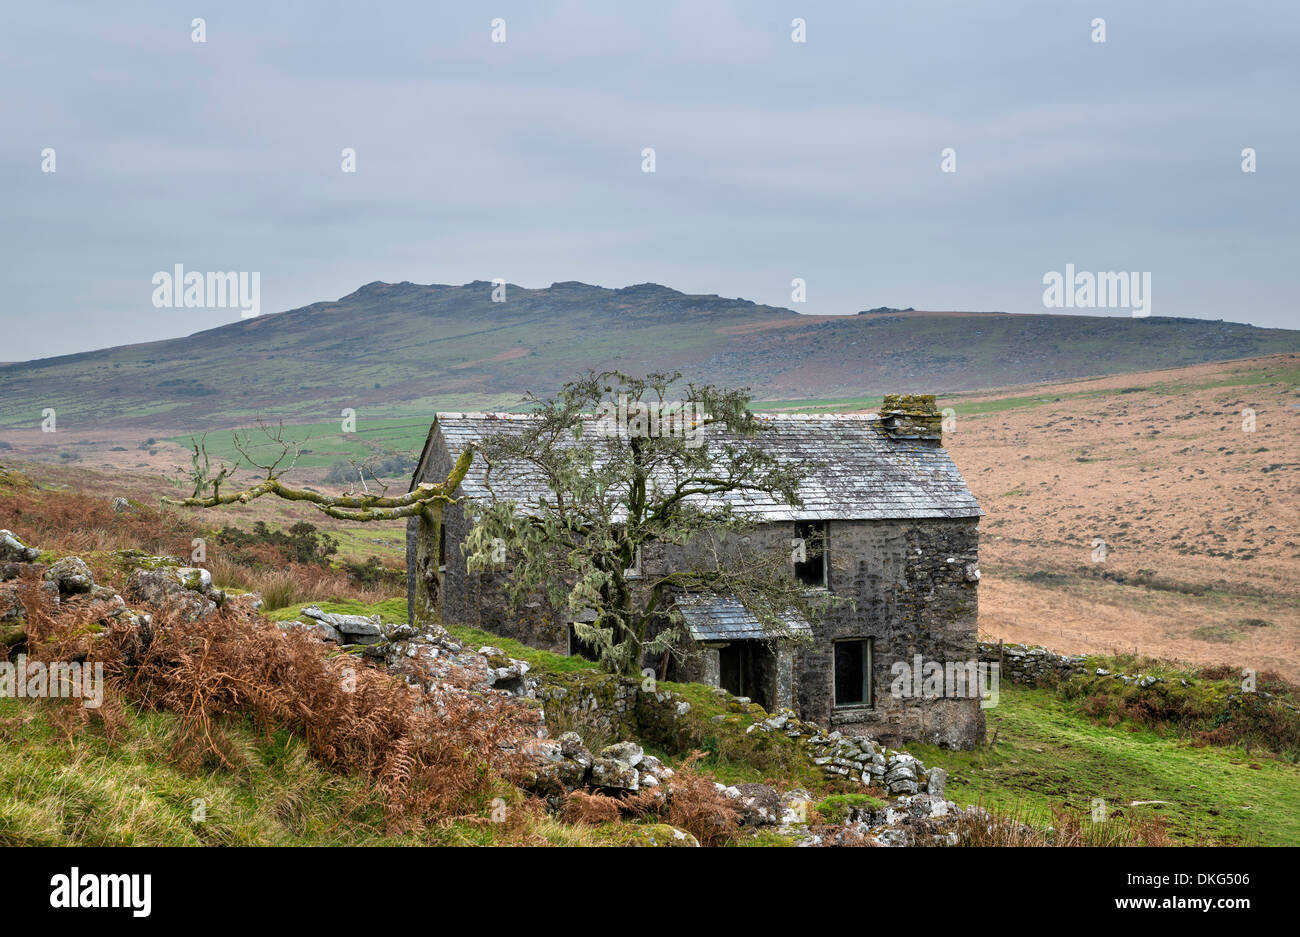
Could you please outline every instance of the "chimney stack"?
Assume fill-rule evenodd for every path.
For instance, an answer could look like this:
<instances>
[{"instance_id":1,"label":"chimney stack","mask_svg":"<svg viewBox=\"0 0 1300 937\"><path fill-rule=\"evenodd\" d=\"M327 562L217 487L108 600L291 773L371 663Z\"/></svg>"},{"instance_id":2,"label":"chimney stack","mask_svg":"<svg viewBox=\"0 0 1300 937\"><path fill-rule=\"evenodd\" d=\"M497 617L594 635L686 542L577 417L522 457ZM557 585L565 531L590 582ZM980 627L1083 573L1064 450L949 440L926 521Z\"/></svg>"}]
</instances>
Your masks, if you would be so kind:
<instances>
[{"instance_id":1,"label":"chimney stack","mask_svg":"<svg viewBox=\"0 0 1300 937\"><path fill-rule=\"evenodd\" d=\"M942 442L942 417L937 407L935 394L886 394L883 399L879 414L882 430L894 439L909 439Z\"/></svg>"}]
</instances>

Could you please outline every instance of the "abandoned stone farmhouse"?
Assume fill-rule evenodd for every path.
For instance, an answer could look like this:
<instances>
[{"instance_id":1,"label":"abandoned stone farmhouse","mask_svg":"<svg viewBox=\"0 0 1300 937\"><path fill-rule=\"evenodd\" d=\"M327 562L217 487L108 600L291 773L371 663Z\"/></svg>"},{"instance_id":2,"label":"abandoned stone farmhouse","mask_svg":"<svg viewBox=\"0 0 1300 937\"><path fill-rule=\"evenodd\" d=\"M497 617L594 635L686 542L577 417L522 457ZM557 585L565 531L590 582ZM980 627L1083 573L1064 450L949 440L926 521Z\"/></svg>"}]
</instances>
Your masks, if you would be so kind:
<instances>
[{"instance_id":1,"label":"abandoned stone farmhouse","mask_svg":"<svg viewBox=\"0 0 1300 937\"><path fill-rule=\"evenodd\" d=\"M983 735L984 721L973 673L967 684L921 693L918 667L937 664L951 673L977 661L978 522L983 513L943 445L940 416L930 396L888 397L878 414L826 415L760 414L762 444L779 458L823 464L801 483L802 508L746 493L742 508L759 522L751 537L755 546L787 554L791 572L811 590L826 590L840 600L816 623L791 614L781 634L764 627L734 596L681 594L676 600L690 653L671 662L668 678L720 686L770 709L789 706L802 717L849 735L868 734L891 745L917 739L955 748L969 748ZM444 514L439 545L419 543L422 527L413 519L408 526L408 586L414 621L418 576L425 575L425 592L443 621L473 626L567 655L584 651L565 609L553 609L543 597L521 609L510 608L500 589L502 573L469 573L460 546L473 527L472 504L489 500L482 464L476 459ZM442 480L465 448L493 434L516 432L531 420L527 414L437 413L411 485ZM537 486L498 467L492 473L492 491L525 507L542 493ZM681 560L683 548L673 545L640 558L638 576L661 576Z\"/></svg>"}]
</instances>

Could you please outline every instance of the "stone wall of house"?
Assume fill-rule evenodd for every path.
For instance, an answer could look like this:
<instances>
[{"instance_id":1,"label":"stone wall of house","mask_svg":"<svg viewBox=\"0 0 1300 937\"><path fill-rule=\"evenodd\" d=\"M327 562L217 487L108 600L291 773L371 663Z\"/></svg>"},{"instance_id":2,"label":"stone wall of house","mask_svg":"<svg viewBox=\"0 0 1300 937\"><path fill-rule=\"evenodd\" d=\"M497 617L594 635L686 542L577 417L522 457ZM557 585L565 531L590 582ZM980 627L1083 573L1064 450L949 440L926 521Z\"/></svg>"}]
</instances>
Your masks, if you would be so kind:
<instances>
[{"instance_id":1,"label":"stone wall of house","mask_svg":"<svg viewBox=\"0 0 1300 937\"><path fill-rule=\"evenodd\" d=\"M479 628L540 648L561 653L568 653L568 623L563 610L553 608L543 593L539 593L526 599L522 607L514 608L509 601L505 589L509 561L500 573L470 573L460 547L472 530L473 521L461 504L445 507L443 516L446 550L439 598L442 621ZM446 478L452 467L452 461L442 438L435 435L425 474L418 481L435 481ZM413 613L414 591L413 577L415 540L418 528L416 520L409 520L407 529L408 613Z\"/></svg>"},{"instance_id":2,"label":"stone wall of house","mask_svg":"<svg viewBox=\"0 0 1300 937\"><path fill-rule=\"evenodd\" d=\"M847 734L868 734L890 745L916 739L952 748L970 748L983 736L984 720L978 695L929 699L891 693L895 662L913 667L918 655L924 663L963 663L977 660L978 525L976 519L930 519L909 521L831 521L827 530L831 592L848 602L829 612L816 629L816 642L795 647L795 707L803 718L822 722ZM834 641L851 638L873 639L873 707L837 707L834 703ZM793 537L792 525L779 536Z\"/></svg>"}]
</instances>

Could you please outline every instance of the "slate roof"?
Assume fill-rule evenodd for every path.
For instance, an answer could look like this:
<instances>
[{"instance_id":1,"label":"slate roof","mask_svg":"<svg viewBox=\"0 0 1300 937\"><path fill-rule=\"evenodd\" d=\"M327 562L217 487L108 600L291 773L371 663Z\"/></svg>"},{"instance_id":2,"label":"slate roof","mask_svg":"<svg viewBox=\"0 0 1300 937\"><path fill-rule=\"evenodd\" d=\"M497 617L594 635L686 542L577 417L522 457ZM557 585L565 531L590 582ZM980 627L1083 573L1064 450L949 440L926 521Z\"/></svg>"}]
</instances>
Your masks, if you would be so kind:
<instances>
[{"instance_id":1,"label":"slate roof","mask_svg":"<svg viewBox=\"0 0 1300 937\"><path fill-rule=\"evenodd\" d=\"M982 511L944 447L920 438L894 438L883 432L876 414L754 414L764 430L755 438L780 460L812 460L825 465L805 478L800 490L805 506L797 508L755 492L731 492L709 498L710 505L727 503L760 521L955 518L982 516ZM520 432L534 419L527 414L439 412L429 438L440 432L453 462L467 445L492 434ZM500 497L518 500L523 511L547 490L538 478L508 466L495 466L491 485ZM460 489L463 494L478 499L490 498L484 483L484 462L475 459ZM711 447L728 434L712 426L705 429L705 440ZM419 480L429 453L428 446L415 475Z\"/></svg>"},{"instance_id":2,"label":"slate roof","mask_svg":"<svg viewBox=\"0 0 1300 937\"><path fill-rule=\"evenodd\" d=\"M811 626L803 617L793 612L781 617L787 628L783 631L766 629L742 604L734 595L684 595L677 598L675 605L682 614L690 636L698 642L805 636L812 636Z\"/></svg>"}]
</instances>

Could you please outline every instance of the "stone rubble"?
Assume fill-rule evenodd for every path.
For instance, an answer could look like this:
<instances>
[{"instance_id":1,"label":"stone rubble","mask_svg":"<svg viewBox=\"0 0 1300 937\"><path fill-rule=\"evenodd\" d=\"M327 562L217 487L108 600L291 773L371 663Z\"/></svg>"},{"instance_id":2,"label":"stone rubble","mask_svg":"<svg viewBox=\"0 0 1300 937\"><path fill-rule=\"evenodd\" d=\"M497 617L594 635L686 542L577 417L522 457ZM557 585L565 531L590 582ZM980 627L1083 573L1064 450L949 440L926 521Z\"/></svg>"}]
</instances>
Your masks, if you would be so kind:
<instances>
[{"instance_id":1,"label":"stone rubble","mask_svg":"<svg viewBox=\"0 0 1300 937\"><path fill-rule=\"evenodd\" d=\"M159 607L172 605L180 609L188 620L192 621L208 617L227 602L225 591L214 587L210 572L203 568L166 565L162 565L163 558L154 557L161 562L156 568L136 568L130 573L124 590L128 598Z\"/></svg>"},{"instance_id":2,"label":"stone rubble","mask_svg":"<svg viewBox=\"0 0 1300 937\"><path fill-rule=\"evenodd\" d=\"M596 754L590 752L577 732L567 731L555 739L541 739L527 746L537 765L537 776L531 788L546 795L557 806L568 792L585 788L600 790L609 793L633 793L648 789L657 790L674 776L674 772L655 757L646 754L637 742L625 741L606 746ZM662 791L656 791L661 797L667 795Z\"/></svg>"},{"instance_id":3,"label":"stone rubble","mask_svg":"<svg viewBox=\"0 0 1300 937\"><path fill-rule=\"evenodd\" d=\"M998 662L1001 649L1000 678L1015 683L1036 686L1049 674L1061 679L1085 672L1086 657L1082 655L1059 655L1042 647L1019 644L1000 644L982 641L978 645L979 660L986 662Z\"/></svg>"}]
</instances>

